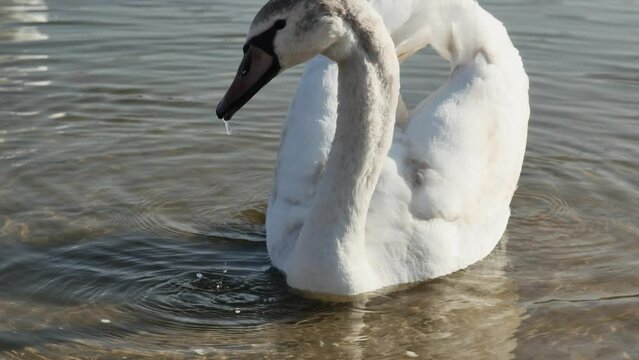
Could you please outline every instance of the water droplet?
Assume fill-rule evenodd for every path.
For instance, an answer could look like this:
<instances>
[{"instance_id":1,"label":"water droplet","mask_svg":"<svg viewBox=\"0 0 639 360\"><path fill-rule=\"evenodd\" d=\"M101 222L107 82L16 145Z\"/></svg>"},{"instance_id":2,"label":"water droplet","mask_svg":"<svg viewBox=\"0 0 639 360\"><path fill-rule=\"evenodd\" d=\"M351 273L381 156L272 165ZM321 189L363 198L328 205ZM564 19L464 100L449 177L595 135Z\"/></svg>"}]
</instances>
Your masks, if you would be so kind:
<instances>
[{"instance_id":1,"label":"water droplet","mask_svg":"<svg viewBox=\"0 0 639 360\"><path fill-rule=\"evenodd\" d=\"M242 311L238 308L235 308L235 312L236 314L240 314L241 312Z\"/></svg>"},{"instance_id":2,"label":"water droplet","mask_svg":"<svg viewBox=\"0 0 639 360\"><path fill-rule=\"evenodd\" d=\"M203 277L203 275L202 274L198 272L199 273L196 273L197 280L198 279L202 279Z\"/></svg>"},{"instance_id":3,"label":"water droplet","mask_svg":"<svg viewBox=\"0 0 639 360\"><path fill-rule=\"evenodd\" d=\"M230 126L228 121L224 120L223 120L225 127L227 135L232 135L232 131L231 126Z\"/></svg>"},{"instance_id":4,"label":"water droplet","mask_svg":"<svg viewBox=\"0 0 639 360\"><path fill-rule=\"evenodd\" d=\"M49 116L50 119L58 119L62 118L66 116L66 113L62 112L58 112L60 113L56 113Z\"/></svg>"},{"instance_id":5,"label":"water droplet","mask_svg":"<svg viewBox=\"0 0 639 360\"><path fill-rule=\"evenodd\" d=\"M223 273L227 273L228 269L223 269Z\"/></svg>"}]
</instances>

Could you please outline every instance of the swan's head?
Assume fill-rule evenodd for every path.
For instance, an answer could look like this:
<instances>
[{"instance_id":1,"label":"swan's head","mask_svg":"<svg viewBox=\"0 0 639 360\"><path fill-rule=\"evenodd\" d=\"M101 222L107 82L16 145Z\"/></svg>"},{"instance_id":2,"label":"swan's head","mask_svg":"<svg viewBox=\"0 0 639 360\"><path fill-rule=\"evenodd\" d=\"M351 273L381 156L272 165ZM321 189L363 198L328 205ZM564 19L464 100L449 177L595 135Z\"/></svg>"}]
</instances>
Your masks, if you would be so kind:
<instances>
[{"instance_id":1,"label":"swan's head","mask_svg":"<svg viewBox=\"0 0 639 360\"><path fill-rule=\"evenodd\" d=\"M325 54L333 59L342 49L336 45L346 32L346 28L342 19L343 7L343 0L270 0L258 13L252 23L243 49L244 55L234 80L216 110L217 116L222 119L228 120L264 86L283 70L304 62L319 54Z\"/></svg>"}]
</instances>

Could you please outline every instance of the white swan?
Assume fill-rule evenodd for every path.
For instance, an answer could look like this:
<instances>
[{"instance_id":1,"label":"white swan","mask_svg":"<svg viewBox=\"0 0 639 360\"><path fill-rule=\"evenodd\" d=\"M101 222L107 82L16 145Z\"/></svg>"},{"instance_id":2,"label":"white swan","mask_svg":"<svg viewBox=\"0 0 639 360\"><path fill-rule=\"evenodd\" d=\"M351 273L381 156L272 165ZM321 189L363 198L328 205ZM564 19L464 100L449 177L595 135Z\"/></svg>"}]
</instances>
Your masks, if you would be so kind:
<instances>
[{"instance_id":1,"label":"white swan","mask_svg":"<svg viewBox=\"0 0 639 360\"><path fill-rule=\"evenodd\" d=\"M503 25L472 0L426 0L410 2L413 12L405 18L423 21L419 29L405 20L388 26L394 34L395 46L382 20L371 5L362 0L271 0L261 9L251 26L243 60L235 80L216 111L227 120L277 73L321 53L336 62L339 75L335 85L335 68L320 58L307 72L290 110L282 142L274 186L267 215L267 247L273 264L286 274L289 286L317 293L353 295L445 275L465 267L487 256L504 233L510 213L509 206L520 174L525 148L529 115L527 78L518 51L514 48ZM395 120L399 91L399 67L396 52L402 57L428 44L451 63L451 78L413 111L406 124Z\"/></svg>"}]
</instances>

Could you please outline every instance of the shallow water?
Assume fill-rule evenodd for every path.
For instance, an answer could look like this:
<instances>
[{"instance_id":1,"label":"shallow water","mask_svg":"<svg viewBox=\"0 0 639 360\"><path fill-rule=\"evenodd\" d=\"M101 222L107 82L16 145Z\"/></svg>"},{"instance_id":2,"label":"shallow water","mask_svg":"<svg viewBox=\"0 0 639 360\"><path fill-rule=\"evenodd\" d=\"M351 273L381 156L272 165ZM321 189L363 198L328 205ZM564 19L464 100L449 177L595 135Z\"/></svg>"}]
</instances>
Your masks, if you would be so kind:
<instances>
[{"instance_id":1,"label":"shallow water","mask_svg":"<svg viewBox=\"0 0 639 360\"><path fill-rule=\"evenodd\" d=\"M346 305L305 299L286 287L282 277L270 265L264 244L264 209L270 187L283 116L301 71L300 66L280 76L233 119L233 136L227 136L223 123L214 119L214 108L237 67L244 32L262 0L170 1L0 0L0 358L192 358L324 358L365 359L410 357L448 359L478 358L605 359L639 358L639 131L639 3L635 1L573 1L493 0L480 2L505 22L522 53L531 79L532 113L526 159L507 234L490 257L464 271L399 292ZM413 106L445 80L447 65L427 49L403 65L403 92L408 104Z\"/></svg>"}]
</instances>

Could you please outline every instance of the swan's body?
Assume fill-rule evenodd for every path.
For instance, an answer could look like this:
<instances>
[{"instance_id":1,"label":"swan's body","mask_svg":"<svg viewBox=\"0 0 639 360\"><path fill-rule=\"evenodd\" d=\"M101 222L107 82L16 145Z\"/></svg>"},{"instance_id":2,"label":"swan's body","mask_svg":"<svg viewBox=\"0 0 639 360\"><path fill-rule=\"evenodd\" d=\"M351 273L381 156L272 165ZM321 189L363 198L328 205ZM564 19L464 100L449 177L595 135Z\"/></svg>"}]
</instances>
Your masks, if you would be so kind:
<instances>
[{"instance_id":1,"label":"swan's body","mask_svg":"<svg viewBox=\"0 0 639 360\"><path fill-rule=\"evenodd\" d=\"M274 185L267 212L267 246L273 265L286 273L288 285L308 291L341 295L353 295L395 285L442 276L468 266L489 254L504 233L510 213L509 207L520 173L525 149L528 117L528 81L519 56L502 24L471 0L426 0L401 2L411 9L398 8L393 0L378 0L375 4L385 18L395 46L378 16L362 1L324 0L328 3L347 7L349 17L355 19L340 40L347 45L332 46L326 52L337 64L325 58L315 58L308 66L289 112L280 150ZM451 63L451 76L447 83L420 104L405 121L395 121L399 77L397 59L410 55L429 43Z\"/></svg>"}]
</instances>

